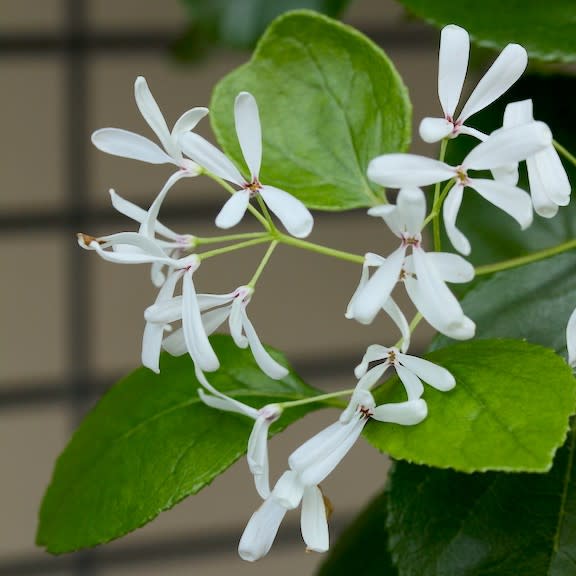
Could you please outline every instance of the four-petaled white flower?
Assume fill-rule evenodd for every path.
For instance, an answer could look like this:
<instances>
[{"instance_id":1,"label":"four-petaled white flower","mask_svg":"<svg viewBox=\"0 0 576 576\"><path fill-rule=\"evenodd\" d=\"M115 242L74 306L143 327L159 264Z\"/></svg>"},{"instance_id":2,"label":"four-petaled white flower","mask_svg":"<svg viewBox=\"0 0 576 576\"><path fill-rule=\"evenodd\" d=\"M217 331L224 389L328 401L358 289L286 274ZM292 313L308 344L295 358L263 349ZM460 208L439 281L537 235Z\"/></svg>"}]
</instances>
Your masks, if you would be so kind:
<instances>
[{"instance_id":1,"label":"four-petaled white flower","mask_svg":"<svg viewBox=\"0 0 576 576\"><path fill-rule=\"evenodd\" d=\"M549 146L531 156L526 157L526 161L530 191L535 212L542 217L551 218L557 214L559 206L567 206L570 201L571 186L565 170L555 148L551 143ZM503 125L506 128L534 122L532 100L525 100L508 104L505 110ZM501 170L494 170L495 178L504 178L506 182L516 186L518 179L518 167L516 163Z\"/></svg>"},{"instance_id":2,"label":"four-petaled white flower","mask_svg":"<svg viewBox=\"0 0 576 576\"><path fill-rule=\"evenodd\" d=\"M196 107L185 112L177 121L170 132L162 114L143 77L138 77L135 82L134 90L136 103L143 117L150 127L156 134L164 149L147 138L140 135L126 130L114 128L105 128L95 131L92 135L92 141L98 149L113 155L139 160L153 164L159 164L170 163L176 165L183 176L195 176L200 173L199 166L194 162L183 157L182 150L178 138L183 134L194 129L200 120L208 113L208 109L203 107Z\"/></svg>"},{"instance_id":3,"label":"four-petaled white flower","mask_svg":"<svg viewBox=\"0 0 576 576\"><path fill-rule=\"evenodd\" d=\"M448 253L426 253L422 247L421 232L426 214L426 201L423 192L418 188L404 188L399 191L396 205L383 205L369 209L369 214L382 217L390 229L401 241L400 246L380 264L378 269L352 299L350 315L362 323L371 323L381 308L389 306L390 294L399 280L403 281L410 298L420 312L432 326L444 334L456 339L467 339L473 337L475 329L474 323L466 317L458 301L447 287L445 282L469 282L474 276L474 268L460 256ZM409 247L413 253L407 255ZM407 349L404 342L403 350Z\"/></svg>"},{"instance_id":4,"label":"four-petaled white flower","mask_svg":"<svg viewBox=\"0 0 576 576\"><path fill-rule=\"evenodd\" d=\"M150 360L144 365L157 367L157 360L161 346L171 354L177 356L189 352L194 358L195 340L199 335L201 339L217 330L228 318L230 333L236 345L242 348L250 347L256 361L260 368L271 378L282 379L288 374L288 370L271 357L262 344L246 312L246 308L254 292L252 287L242 286L230 293L221 295L209 294L199 294L196 298L199 309L187 307L186 294L174 297L173 293L167 298L158 298L156 302L145 310L146 327L145 338L147 333L150 338L150 346L144 346L150 350ZM182 327L164 338L163 334L169 324L182 320ZM202 368L207 371L215 370L216 368Z\"/></svg>"},{"instance_id":5,"label":"four-petaled white flower","mask_svg":"<svg viewBox=\"0 0 576 576\"><path fill-rule=\"evenodd\" d=\"M257 194L262 198L268 207L279 219L290 234L300 238L308 236L313 228L313 217L302 202L287 192L272 186L261 184L259 178L262 156L261 126L257 104L253 96L247 92L242 92L236 97L234 111L237 136L244 159L250 171L250 179L245 179L234 164L219 150L202 137L194 133L187 133L181 136L180 141L184 152L208 171L240 187L225 204L216 219L216 225L221 228L229 228L235 226L242 218L248 207L251 197Z\"/></svg>"},{"instance_id":6,"label":"four-petaled white flower","mask_svg":"<svg viewBox=\"0 0 576 576\"><path fill-rule=\"evenodd\" d=\"M473 128L463 125L469 118L492 103L508 90L521 76L527 65L527 52L522 46L509 43L480 81L456 118L456 111L460 98L467 70L469 51L469 37L467 31L453 24L443 28L441 35L438 78L438 94L445 118L425 118L421 121L419 132L423 140L430 143L436 142L446 137L453 138L460 134L469 134L482 140L486 136Z\"/></svg>"},{"instance_id":7,"label":"four-petaled white flower","mask_svg":"<svg viewBox=\"0 0 576 576\"><path fill-rule=\"evenodd\" d=\"M489 170L521 161L543 150L552 143L552 136L548 127L543 122L532 122L525 124L496 131L485 141L476 146L464 159L459 166L454 167L438 160L411 154L387 154L376 158L371 161L368 168L368 177L379 185L399 188L413 186L424 186L454 179L454 184L443 203L443 217L447 234L454 248L463 254L470 254L470 245L468 240L456 226L456 220L462 200L465 186L472 188L484 198L511 216L525 229L532 223L533 215L531 198L525 191L503 181L473 178L468 175L468 170Z\"/></svg>"}]
</instances>

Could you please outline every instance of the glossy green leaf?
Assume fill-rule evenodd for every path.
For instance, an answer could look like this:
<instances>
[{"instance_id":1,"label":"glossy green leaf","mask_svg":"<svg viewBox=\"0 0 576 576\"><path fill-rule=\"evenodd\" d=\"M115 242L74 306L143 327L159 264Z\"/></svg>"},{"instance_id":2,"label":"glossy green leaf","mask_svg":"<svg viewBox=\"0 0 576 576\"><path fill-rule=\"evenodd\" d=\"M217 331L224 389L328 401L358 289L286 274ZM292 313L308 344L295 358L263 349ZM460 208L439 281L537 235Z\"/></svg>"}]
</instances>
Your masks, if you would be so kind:
<instances>
[{"instance_id":1,"label":"glossy green leaf","mask_svg":"<svg viewBox=\"0 0 576 576\"><path fill-rule=\"evenodd\" d=\"M382 493L371 502L346 530L332 548L328 557L318 570L318 576L398 576L398 572L394 565L387 546L388 539L387 522L387 493Z\"/></svg>"},{"instance_id":2,"label":"glossy green leaf","mask_svg":"<svg viewBox=\"0 0 576 576\"><path fill-rule=\"evenodd\" d=\"M314 209L341 210L370 205L377 201L376 188L366 179L366 169L370 160L379 154L407 150L411 129L411 105L402 80L382 50L356 30L313 12L297 11L278 18L269 28L259 43L251 61L226 76L215 88L211 104L211 121L220 145L240 166L244 166L234 127L233 112L234 99L240 91L249 91L256 97L260 111L263 135L263 157L261 181L288 191Z\"/></svg>"},{"instance_id":3,"label":"glossy green leaf","mask_svg":"<svg viewBox=\"0 0 576 576\"><path fill-rule=\"evenodd\" d=\"M488 264L527 254L537 250L550 247L576 237L576 201L568 207L560 208L558 215L552 219L543 218L535 214L533 224L523 232L513 219L472 190L467 188L458 218L458 226L471 242L472 250L469 260L476 265ZM503 98L470 119L470 125L488 134L502 125L504 110L507 103L532 98L534 105L534 118L547 123L553 132L555 139L574 152L576 151L576 120L572 95L576 90L576 78L559 76L527 76L517 83ZM478 140L463 136L449 142L447 155L449 163L457 166ZM576 184L576 168L564 161L571 182ZM522 189L529 190L524 167L519 185ZM451 244L445 239L443 244L447 247Z\"/></svg>"},{"instance_id":4,"label":"glossy green leaf","mask_svg":"<svg viewBox=\"0 0 576 576\"><path fill-rule=\"evenodd\" d=\"M139 368L112 388L85 419L58 460L41 508L37 542L53 553L62 553L96 545L121 536L150 521L162 511L170 508L184 498L199 491L244 454L252 423L249 418L212 409L199 401L192 363L188 356L176 358L165 355L162 359L160 375L156 375L146 368ZM237 348L229 336L216 336L211 340L223 367L209 377L213 386L256 408L270 403L302 398L317 393L292 372L282 381L272 380L261 372L249 351ZM275 433L319 405L311 405L286 412L273 428ZM284 363L280 355L274 354Z\"/></svg>"},{"instance_id":5,"label":"glossy green leaf","mask_svg":"<svg viewBox=\"0 0 576 576\"><path fill-rule=\"evenodd\" d=\"M452 0L399 0L402 4L418 16L438 26L457 24L467 29L475 42L484 46L501 49L509 43L515 42L524 46L531 57L546 60L576 62L576 39L573 26L576 15L576 6L572 0L556 0L552 2L544 0L484 0L480 2L473 0L460 0L456 3Z\"/></svg>"},{"instance_id":6,"label":"glossy green leaf","mask_svg":"<svg viewBox=\"0 0 576 576\"><path fill-rule=\"evenodd\" d=\"M478 285L466 294L461 303L466 314L477 323L477 336L484 338L505 337L522 339L551 348L561 354L566 355L566 342L565 331L569 316L576 306L576 254L571 252L518 268L498 273ZM435 339L433 347L437 349L447 345L452 341L441 335Z\"/></svg>"},{"instance_id":7,"label":"glossy green leaf","mask_svg":"<svg viewBox=\"0 0 576 576\"><path fill-rule=\"evenodd\" d=\"M198 51L212 44L244 48L251 48L274 19L286 11L305 8L317 11L333 17L339 16L351 0L283 0L271 2L267 0L212 0L208 3L204 0L181 0L190 20L189 29L184 38L178 42L178 55L197 55Z\"/></svg>"},{"instance_id":8,"label":"glossy green leaf","mask_svg":"<svg viewBox=\"0 0 576 576\"><path fill-rule=\"evenodd\" d=\"M576 484L575 431L571 431L565 445L557 454L552 470L547 474L514 474L488 473L468 475L398 462L392 475L388 503L388 524L392 554L402 576L573 576L576 572Z\"/></svg>"},{"instance_id":9,"label":"glossy green leaf","mask_svg":"<svg viewBox=\"0 0 576 576\"><path fill-rule=\"evenodd\" d=\"M477 340L443 348L425 356L431 361L448 369L456 379L456 387L450 392L440 392L428 386L424 394L429 410L428 418L417 426L411 427L369 422L365 429L365 435L374 446L396 458L418 463L468 472L490 470L547 471L551 465L555 451L564 441L569 419L576 405L576 381L564 360L549 349L516 340ZM394 376L375 395L377 402L405 400L405 394L398 379Z\"/></svg>"}]
</instances>

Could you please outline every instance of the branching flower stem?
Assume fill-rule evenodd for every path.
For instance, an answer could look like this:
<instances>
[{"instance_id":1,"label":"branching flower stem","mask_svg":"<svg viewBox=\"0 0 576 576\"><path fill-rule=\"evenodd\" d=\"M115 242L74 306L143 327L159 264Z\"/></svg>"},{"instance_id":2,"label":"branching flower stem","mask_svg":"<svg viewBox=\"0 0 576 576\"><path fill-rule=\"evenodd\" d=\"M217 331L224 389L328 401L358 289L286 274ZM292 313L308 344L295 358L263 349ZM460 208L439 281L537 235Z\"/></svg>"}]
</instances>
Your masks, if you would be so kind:
<instances>
[{"instance_id":1,"label":"branching flower stem","mask_svg":"<svg viewBox=\"0 0 576 576\"><path fill-rule=\"evenodd\" d=\"M352 395L355 389L353 388L315 396L298 400L279 403L277 405L284 409L295 407L317 402L323 402L347 395ZM329 404L341 409L342 403L338 402L336 403L330 402Z\"/></svg>"},{"instance_id":2,"label":"branching flower stem","mask_svg":"<svg viewBox=\"0 0 576 576\"><path fill-rule=\"evenodd\" d=\"M201 253L198 254L199 259L202 260L231 252L265 243L270 241L270 237L267 235L260 238L249 240L228 246Z\"/></svg>"},{"instance_id":3,"label":"branching flower stem","mask_svg":"<svg viewBox=\"0 0 576 576\"><path fill-rule=\"evenodd\" d=\"M254 288L258 280L263 272L275 249L278 244L277 240L272 241L253 276L247 286Z\"/></svg>"},{"instance_id":4,"label":"branching flower stem","mask_svg":"<svg viewBox=\"0 0 576 576\"><path fill-rule=\"evenodd\" d=\"M246 233L209 237L194 237L194 245L198 246L228 242L249 240L262 238L269 239L269 232L254 232L252 233Z\"/></svg>"},{"instance_id":5,"label":"branching flower stem","mask_svg":"<svg viewBox=\"0 0 576 576\"><path fill-rule=\"evenodd\" d=\"M431 212L433 227L434 250L440 253L441 249L440 218L440 210L443 200L440 191L440 182L435 184L433 207ZM448 141L445 137L441 142L439 157L439 161L443 162L445 157Z\"/></svg>"}]
</instances>

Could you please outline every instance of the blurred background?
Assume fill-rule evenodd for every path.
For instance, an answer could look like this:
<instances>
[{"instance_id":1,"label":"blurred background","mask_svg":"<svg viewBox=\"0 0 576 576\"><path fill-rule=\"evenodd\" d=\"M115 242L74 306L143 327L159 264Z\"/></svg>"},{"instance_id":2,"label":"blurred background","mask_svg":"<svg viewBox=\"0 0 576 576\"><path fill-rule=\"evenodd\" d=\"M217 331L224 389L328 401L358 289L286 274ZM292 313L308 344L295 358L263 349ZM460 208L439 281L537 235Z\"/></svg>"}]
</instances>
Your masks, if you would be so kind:
<instances>
[{"instance_id":1,"label":"blurred background","mask_svg":"<svg viewBox=\"0 0 576 576\"><path fill-rule=\"evenodd\" d=\"M34 546L38 508L56 459L84 414L110 385L139 365L144 308L155 298L147 267L117 267L81 250L75 242L76 231L96 235L128 229L126 220L109 206L108 188L114 187L122 196L147 207L171 170L102 154L89 143L92 130L107 126L120 127L153 137L134 104L133 85L136 76L144 75L170 126L183 111L195 106L208 106L213 85L224 75L249 58L250 51L219 46L206 47L200 56L194 41L196 28L189 28L190 6L183 0L0 0L0 99L2 112L0 222L3 289L0 305L0 575L110 576L204 574L313 574L323 558L304 552L297 512L288 516L270 556L253 566L236 557L237 541L258 500L243 460L198 495L190 498L134 534L95 550L54 558ZM284 351L306 381L328 391L354 384L352 371L367 345L397 337L382 317L369 328L344 320L344 309L359 280L359 267L282 247L274 256L249 311L262 340ZM422 116L439 112L436 90L438 32L406 17L401 7L390 0L354 0L341 17L382 45L403 76L413 99L415 126ZM387 460L366 444L360 442L323 487L336 509L331 521L332 541L384 483ZM185 179L176 186L163 208L162 220L179 231L204 236L214 234L213 221L226 195L205 180ZM382 224L359 211L343 214L317 213L313 241L362 253L368 250L385 253L393 243ZM250 277L262 253L257 248L206 263L199 287L200 291L228 291ZM273 478L282 471L291 449L335 418L332 412L311 416L272 441ZM414 352L423 350L430 333L418 330ZM199 132L211 139L208 120L202 121ZM239 232L255 229L249 222ZM425 150L416 139L415 151Z\"/></svg>"}]
</instances>

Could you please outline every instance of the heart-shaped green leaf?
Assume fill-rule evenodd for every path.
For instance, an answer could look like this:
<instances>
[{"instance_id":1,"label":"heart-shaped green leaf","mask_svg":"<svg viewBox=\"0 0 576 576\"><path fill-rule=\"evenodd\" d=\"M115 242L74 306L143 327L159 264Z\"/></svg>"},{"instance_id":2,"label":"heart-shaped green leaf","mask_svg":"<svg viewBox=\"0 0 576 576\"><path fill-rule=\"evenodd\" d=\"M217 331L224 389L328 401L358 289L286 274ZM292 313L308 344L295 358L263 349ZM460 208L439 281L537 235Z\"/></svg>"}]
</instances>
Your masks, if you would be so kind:
<instances>
[{"instance_id":1,"label":"heart-shaped green leaf","mask_svg":"<svg viewBox=\"0 0 576 576\"><path fill-rule=\"evenodd\" d=\"M379 203L376 188L367 180L366 171L369 161L381 153L406 151L410 140L411 126L411 105L402 80L382 50L356 30L313 12L299 11L286 14L273 22L259 43L251 61L226 76L215 88L211 104L211 121L219 142L226 153L240 165L244 165L236 135L233 115L234 99L239 92L248 91L256 97L260 111L263 136L263 157L261 181L288 191L313 209L342 210Z\"/></svg>"},{"instance_id":2,"label":"heart-shaped green leaf","mask_svg":"<svg viewBox=\"0 0 576 576\"><path fill-rule=\"evenodd\" d=\"M184 498L199 491L238 459L246 450L246 444L253 423L249 418L209 408L199 400L192 362L188 356L176 358L165 355L162 359L161 373L156 375L146 368L139 368L112 388L85 419L58 460L41 508L37 542L53 553L62 553L96 545L119 537L150 521L162 511L170 508ZM258 408L270 403L299 399L317 393L292 372L282 381L272 380L261 372L249 351L237 348L229 336L216 336L211 340L223 367L209 376L211 383L230 396ZM309 411L319 408L318 403L288 410L272 428L276 433ZM286 364L276 352L275 357Z\"/></svg>"},{"instance_id":3,"label":"heart-shaped green leaf","mask_svg":"<svg viewBox=\"0 0 576 576\"><path fill-rule=\"evenodd\" d=\"M443 348L425 356L431 361L449 370L456 379L456 388L448 392L440 392L428 387L424 394L429 410L428 418L417 426L383 425L377 422L370 422L365 429L366 438L379 449L398 459L467 472L490 470L545 471L550 468L555 451L563 443L568 427L568 420L576 405L576 381L564 360L549 349L516 340L477 340ZM394 376L375 396L378 402L405 400L405 394L398 379Z\"/></svg>"},{"instance_id":4,"label":"heart-shaped green leaf","mask_svg":"<svg viewBox=\"0 0 576 576\"><path fill-rule=\"evenodd\" d=\"M576 8L572 0L556 0L549 2L542 0L484 0L480 2L473 0L436 0L432 3L428 0L399 0L402 4L419 16L438 26L457 24L467 29L477 43L492 48L503 48L506 44L514 42L524 46L531 57L546 60L571 62L576 60L576 38L573 27L576 16Z\"/></svg>"},{"instance_id":5,"label":"heart-shaped green leaf","mask_svg":"<svg viewBox=\"0 0 576 576\"><path fill-rule=\"evenodd\" d=\"M392 554L402 576L571 576L576 573L576 463L575 452L576 432L572 430L565 445L556 456L553 467L548 474L515 474L487 473L470 475L401 463L397 463L392 476L388 502L388 526Z\"/></svg>"}]
</instances>

